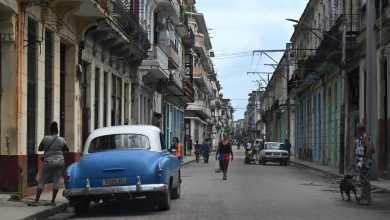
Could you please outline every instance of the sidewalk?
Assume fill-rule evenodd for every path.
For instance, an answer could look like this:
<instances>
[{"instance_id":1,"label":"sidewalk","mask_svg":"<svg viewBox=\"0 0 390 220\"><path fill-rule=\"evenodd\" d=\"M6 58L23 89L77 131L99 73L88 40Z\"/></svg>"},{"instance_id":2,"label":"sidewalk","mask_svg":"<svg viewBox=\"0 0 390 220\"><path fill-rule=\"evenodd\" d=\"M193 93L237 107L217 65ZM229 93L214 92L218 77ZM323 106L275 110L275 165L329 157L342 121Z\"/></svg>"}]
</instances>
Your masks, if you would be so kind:
<instances>
[{"instance_id":1,"label":"sidewalk","mask_svg":"<svg viewBox=\"0 0 390 220\"><path fill-rule=\"evenodd\" d=\"M311 169L326 173L331 176L335 178L341 178L344 176L340 174L338 168L329 167L329 166L320 165L310 162L297 159L293 158L291 158L291 163L305 167ZM385 191L390 192L390 180L384 179L380 179L380 178L377 180L372 180L370 181L371 185L373 188L377 188Z\"/></svg>"},{"instance_id":2,"label":"sidewalk","mask_svg":"<svg viewBox=\"0 0 390 220\"><path fill-rule=\"evenodd\" d=\"M0 219L15 220L19 220L21 219L26 220L43 219L66 210L68 202L69 201L62 196L63 189L60 189L57 195L56 200L56 206L44 206L51 201L52 191L42 193L40 201L42 205L35 207L27 206L27 204L35 200L35 195L30 196L26 197L19 201L10 201L11 194L2 194L0 191ZM185 156L182 162L182 166L184 166L194 161L195 161L195 155L190 156Z\"/></svg>"}]
</instances>

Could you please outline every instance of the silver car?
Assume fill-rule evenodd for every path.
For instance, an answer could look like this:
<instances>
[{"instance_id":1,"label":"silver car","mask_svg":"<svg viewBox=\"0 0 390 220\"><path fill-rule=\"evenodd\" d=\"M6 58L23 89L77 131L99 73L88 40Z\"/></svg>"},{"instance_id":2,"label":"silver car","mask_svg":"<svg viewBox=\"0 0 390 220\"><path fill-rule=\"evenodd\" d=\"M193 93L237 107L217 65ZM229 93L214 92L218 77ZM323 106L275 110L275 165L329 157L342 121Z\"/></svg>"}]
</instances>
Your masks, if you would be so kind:
<instances>
[{"instance_id":1,"label":"silver car","mask_svg":"<svg viewBox=\"0 0 390 220\"><path fill-rule=\"evenodd\" d=\"M268 162L279 162L281 166L286 166L288 162L288 151L284 150L284 143L278 142L267 142L264 144L264 148L262 148L258 154L259 160L259 165L260 163L264 165Z\"/></svg>"}]
</instances>

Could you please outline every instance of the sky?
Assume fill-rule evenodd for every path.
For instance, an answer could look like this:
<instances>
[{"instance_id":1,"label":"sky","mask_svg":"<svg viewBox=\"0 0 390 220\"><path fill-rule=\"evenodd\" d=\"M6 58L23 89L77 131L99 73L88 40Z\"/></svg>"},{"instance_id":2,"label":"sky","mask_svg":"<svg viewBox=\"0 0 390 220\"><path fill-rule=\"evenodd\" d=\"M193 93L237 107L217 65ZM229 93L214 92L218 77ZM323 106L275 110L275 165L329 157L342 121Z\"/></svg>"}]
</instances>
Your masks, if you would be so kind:
<instances>
[{"instance_id":1,"label":"sky","mask_svg":"<svg viewBox=\"0 0 390 220\"><path fill-rule=\"evenodd\" d=\"M254 50L266 50L285 49L286 45L289 41L294 30L293 23L284 19L288 18L299 20L309 0L200 0L196 0L196 7L198 12L204 14L206 23L211 39L212 46L215 56L213 60L215 71L222 87L223 98L230 99L234 110L234 120L243 119L248 101L248 94L260 87L266 86L266 83L259 84L261 77L256 74L248 74L248 72L273 72L273 67L266 64L274 64L276 63L264 54L257 53L253 53ZM274 60L279 61L283 53L268 53ZM263 74L260 76L267 80L269 74Z\"/></svg>"}]
</instances>

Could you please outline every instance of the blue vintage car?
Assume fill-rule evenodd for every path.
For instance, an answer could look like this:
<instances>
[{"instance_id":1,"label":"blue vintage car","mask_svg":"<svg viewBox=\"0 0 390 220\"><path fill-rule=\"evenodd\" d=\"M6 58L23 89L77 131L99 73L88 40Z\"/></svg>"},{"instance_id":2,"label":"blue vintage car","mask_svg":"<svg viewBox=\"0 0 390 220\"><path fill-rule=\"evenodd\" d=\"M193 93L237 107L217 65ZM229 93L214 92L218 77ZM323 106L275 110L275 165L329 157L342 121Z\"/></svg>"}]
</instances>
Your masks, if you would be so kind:
<instances>
[{"instance_id":1,"label":"blue vintage car","mask_svg":"<svg viewBox=\"0 0 390 220\"><path fill-rule=\"evenodd\" d=\"M83 155L80 161L72 164L67 169L65 175L65 189L63 194L69 201L69 205L75 208L76 213L87 212L90 202L107 202L119 199L127 199L144 198L149 199L158 205L159 210L168 210L170 207L170 199L179 199L181 182L180 171L180 163L178 159L169 153L162 134L159 128L153 126L143 125L131 125L127 126L116 126L101 128L94 131L90 134L86 141Z\"/></svg>"}]
</instances>

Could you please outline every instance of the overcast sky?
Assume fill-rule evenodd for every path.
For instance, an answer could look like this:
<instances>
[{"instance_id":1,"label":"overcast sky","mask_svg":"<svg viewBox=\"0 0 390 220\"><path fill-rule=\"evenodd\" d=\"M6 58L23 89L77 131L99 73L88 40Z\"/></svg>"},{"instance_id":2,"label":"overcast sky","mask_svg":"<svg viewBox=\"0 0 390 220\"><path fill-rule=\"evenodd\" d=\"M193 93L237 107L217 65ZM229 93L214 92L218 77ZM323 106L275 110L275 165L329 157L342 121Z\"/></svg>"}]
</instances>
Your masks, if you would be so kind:
<instances>
[{"instance_id":1,"label":"overcast sky","mask_svg":"<svg viewBox=\"0 0 390 220\"><path fill-rule=\"evenodd\" d=\"M253 81L260 80L260 76L247 74L248 71L257 72L272 72L273 68L267 64L274 64L272 60L263 55L256 54L252 57L252 50L281 49L285 49L286 45L289 41L294 29L293 23L285 20L286 18L299 19L308 1L309 0L196 0L196 5L197 11L204 14L207 27L208 26L214 53L216 57L213 60L219 81L221 82L223 97L232 100L232 105L235 110L234 117L235 120L242 119L245 112L249 93L258 88L259 84ZM279 62L282 53L269 53L275 60ZM267 75L262 75L263 78L267 78Z\"/></svg>"}]
</instances>

